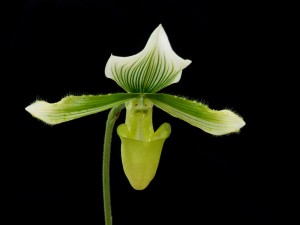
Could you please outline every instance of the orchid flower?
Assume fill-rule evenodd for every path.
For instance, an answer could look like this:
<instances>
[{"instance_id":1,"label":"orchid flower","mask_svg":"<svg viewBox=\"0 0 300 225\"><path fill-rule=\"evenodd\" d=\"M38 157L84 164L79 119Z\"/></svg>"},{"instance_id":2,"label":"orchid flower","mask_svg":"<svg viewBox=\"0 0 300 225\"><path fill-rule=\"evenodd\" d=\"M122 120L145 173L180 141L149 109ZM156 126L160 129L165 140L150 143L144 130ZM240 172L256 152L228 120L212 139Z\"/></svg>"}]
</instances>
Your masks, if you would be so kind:
<instances>
[{"instance_id":1,"label":"orchid flower","mask_svg":"<svg viewBox=\"0 0 300 225\"><path fill-rule=\"evenodd\" d=\"M170 85L179 82L183 71L192 61L179 57L173 50L161 24L152 33L146 45L142 51L134 55L126 57L122 57L111 55L105 67L105 73L106 77L114 80L127 93L119 93L100 95L67 96L56 103L50 103L39 100L28 106L26 110L35 117L51 125L57 124L100 112L121 105L125 105L126 109L126 116L125 123L118 126L117 132L121 140L121 153L123 168L126 175L132 187L137 190L145 189L154 177L157 170L163 145L166 139L170 136L171 130L171 126L167 123L162 124L155 132L152 123L152 113L153 105L173 116L183 120L188 123L204 131L213 135L222 135L237 132L246 124L241 117L235 113L226 109L220 111L211 109L206 105L200 102L192 101L182 97L157 92Z\"/></svg>"}]
</instances>

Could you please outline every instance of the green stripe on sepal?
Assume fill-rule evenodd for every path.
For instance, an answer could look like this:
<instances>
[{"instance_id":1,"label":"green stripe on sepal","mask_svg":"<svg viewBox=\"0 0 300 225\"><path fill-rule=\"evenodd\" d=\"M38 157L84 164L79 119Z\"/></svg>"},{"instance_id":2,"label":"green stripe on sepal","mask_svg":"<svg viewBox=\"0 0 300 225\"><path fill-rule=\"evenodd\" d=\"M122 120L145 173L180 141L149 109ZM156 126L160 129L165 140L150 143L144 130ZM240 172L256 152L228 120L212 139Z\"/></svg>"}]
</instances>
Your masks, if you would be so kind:
<instances>
[{"instance_id":1,"label":"green stripe on sepal","mask_svg":"<svg viewBox=\"0 0 300 225\"><path fill-rule=\"evenodd\" d=\"M182 97L175 96L166 94L145 94L144 97L149 99L158 107L173 116L183 120L187 122L192 125L197 127L208 133L215 135L222 135L237 132L245 125L244 121L240 116L235 113L231 111L226 109L222 110L215 110L211 109L207 106L199 102L189 100Z\"/></svg>"},{"instance_id":2,"label":"green stripe on sepal","mask_svg":"<svg viewBox=\"0 0 300 225\"><path fill-rule=\"evenodd\" d=\"M122 57L111 55L105 67L105 73L106 77L110 78L117 82L125 91L132 93L155 93L171 84L180 81L182 70L188 66L191 62L190 60L185 60L178 56L173 50L170 44L167 36L162 26L160 24L151 35L144 49L140 52L134 55L126 57Z\"/></svg>"},{"instance_id":3,"label":"green stripe on sepal","mask_svg":"<svg viewBox=\"0 0 300 225\"><path fill-rule=\"evenodd\" d=\"M54 125L72 120L103 111L118 105L122 104L132 98L139 96L139 94L119 93L114 94L98 95L89 95L75 96L71 95L66 97L62 99L56 103L50 103L43 101L38 100L25 108L31 115L39 119L48 124Z\"/></svg>"}]
</instances>

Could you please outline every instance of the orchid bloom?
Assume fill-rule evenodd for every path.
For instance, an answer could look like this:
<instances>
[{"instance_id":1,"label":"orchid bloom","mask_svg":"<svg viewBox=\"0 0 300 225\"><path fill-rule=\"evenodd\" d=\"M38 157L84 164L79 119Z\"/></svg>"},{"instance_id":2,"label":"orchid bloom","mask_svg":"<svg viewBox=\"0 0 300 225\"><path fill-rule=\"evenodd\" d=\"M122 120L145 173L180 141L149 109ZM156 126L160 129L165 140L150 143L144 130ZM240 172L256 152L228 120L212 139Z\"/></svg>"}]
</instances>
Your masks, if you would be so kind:
<instances>
[{"instance_id":1,"label":"orchid bloom","mask_svg":"<svg viewBox=\"0 0 300 225\"><path fill-rule=\"evenodd\" d=\"M126 118L125 123L118 126L117 132L121 140L121 153L123 168L126 175L132 187L137 190L141 190L147 187L156 174L164 142L169 136L171 132L171 126L167 123L162 124L155 132L152 123L152 110L154 105L173 116L183 120L192 125L204 131L213 135L222 135L237 132L246 124L241 117L233 112L226 109L217 111L210 108L204 104L196 101L191 101L182 97L157 92L170 85L179 82L183 69L187 67L192 61L183 59L173 51L163 27L160 24L151 35L144 49L140 52L132 56L122 57L111 55L105 67L105 76L112 79L127 92L101 95L88 95L76 96L70 95L53 104L38 100L25 108L30 114L48 124L53 125L72 120L103 111L122 104L126 105Z\"/></svg>"}]
</instances>

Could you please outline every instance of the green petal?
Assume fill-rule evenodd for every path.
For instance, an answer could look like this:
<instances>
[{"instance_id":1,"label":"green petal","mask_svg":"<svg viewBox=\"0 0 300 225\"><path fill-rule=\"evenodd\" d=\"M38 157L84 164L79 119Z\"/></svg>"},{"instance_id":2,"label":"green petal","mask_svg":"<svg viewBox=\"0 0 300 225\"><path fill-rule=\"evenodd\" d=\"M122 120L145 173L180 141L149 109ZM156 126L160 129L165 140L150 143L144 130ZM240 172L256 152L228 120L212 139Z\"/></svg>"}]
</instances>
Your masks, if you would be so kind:
<instances>
[{"instance_id":1,"label":"green petal","mask_svg":"<svg viewBox=\"0 0 300 225\"><path fill-rule=\"evenodd\" d=\"M182 70L188 66L191 62L190 60L185 60L178 56L173 50L170 44L167 36L162 26L160 24L151 35L145 47L142 51L135 55L127 57L111 56L108 61L105 68L105 73L106 77L110 78L117 82L125 91L132 93L154 93L170 85L179 81L181 77Z\"/></svg>"},{"instance_id":2,"label":"green petal","mask_svg":"<svg viewBox=\"0 0 300 225\"><path fill-rule=\"evenodd\" d=\"M165 94L145 94L145 98L149 98L155 105L173 116L181 119L203 130L204 131L214 135L221 135L228 134L234 132L238 132L245 124L242 118L238 115L231 111L226 109L218 111L210 109L209 107L199 102L191 101L181 97Z\"/></svg>"},{"instance_id":3,"label":"green petal","mask_svg":"<svg viewBox=\"0 0 300 225\"><path fill-rule=\"evenodd\" d=\"M123 168L126 175L132 187L137 190L142 190L146 188L154 177L157 171L158 167L163 146L165 141L169 136L171 132L171 126L167 123L163 123L152 136L149 141L144 141L133 138L130 138L131 135L127 125L125 124L118 126L117 131L120 137L122 142L121 149L121 153Z\"/></svg>"},{"instance_id":4,"label":"green petal","mask_svg":"<svg viewBox=\"0 0 300 225\"><path fill-rule=\"evenodd\" d=\"M43 101L38 100L25 108L31 115L45 122L45 123L53 125L72 120L100 112L121 104L129 100L138 96L138 94L116 93L117 94L96 95L68 96L62 99L56 103L50 103Z\"/></svg>"}]
</instances>

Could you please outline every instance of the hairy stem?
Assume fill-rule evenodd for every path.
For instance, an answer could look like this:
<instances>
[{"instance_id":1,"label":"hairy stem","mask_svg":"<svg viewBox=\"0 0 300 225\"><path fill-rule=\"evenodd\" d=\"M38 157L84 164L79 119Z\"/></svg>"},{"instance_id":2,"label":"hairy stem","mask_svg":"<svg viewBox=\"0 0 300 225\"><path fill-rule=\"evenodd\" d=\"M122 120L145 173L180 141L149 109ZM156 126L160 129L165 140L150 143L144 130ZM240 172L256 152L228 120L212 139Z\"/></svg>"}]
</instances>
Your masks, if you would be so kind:
<instances>
[{"instance_id":1,"label":"hairy stem","mask_svg":"<svg viewBox=\"0 0 300 225\"><path fill-rule=\"evenodd\" d=\"M109 170L110 158L111 146L112 134L114 126L115 123L121 111L124 107L124 104L120 105L112 108L110 112L109 113L106 124L106 128L105 132L104 143L102 172L103 190L103 199L104 207L105 221L105 225L112 225L111 205L110 188L110 177Z\"/></svg>"}]
</instances>

